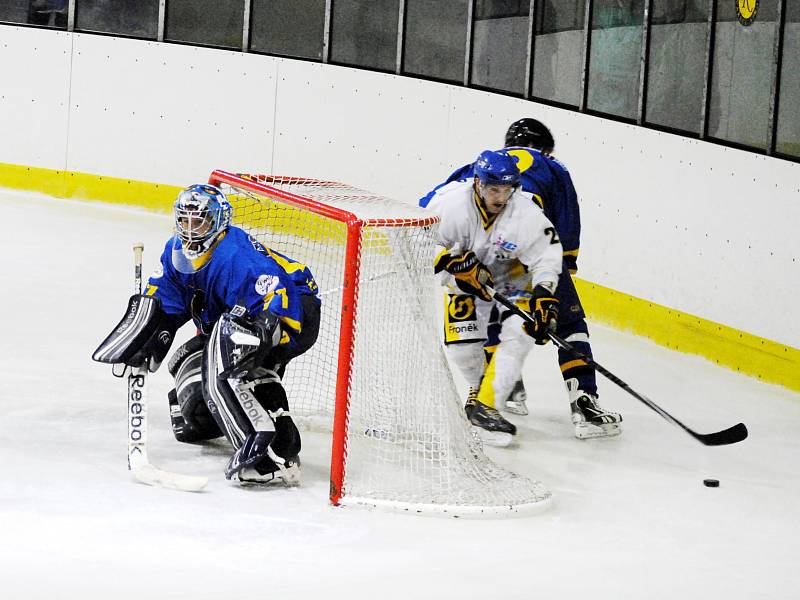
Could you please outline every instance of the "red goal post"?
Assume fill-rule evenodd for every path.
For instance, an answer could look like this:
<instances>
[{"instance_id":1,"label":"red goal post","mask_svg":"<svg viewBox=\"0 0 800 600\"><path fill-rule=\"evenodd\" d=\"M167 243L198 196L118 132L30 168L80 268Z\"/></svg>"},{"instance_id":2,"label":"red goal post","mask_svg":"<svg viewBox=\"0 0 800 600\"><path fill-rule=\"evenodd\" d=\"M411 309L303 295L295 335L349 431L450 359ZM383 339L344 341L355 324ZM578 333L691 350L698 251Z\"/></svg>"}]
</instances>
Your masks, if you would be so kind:
<instances>
[{"instance_id":1,"label":"red goal post","mask_svg":"<svg viewBox=\"0 0 800 600\"><path fill-rule=\"evenodd\" d=\"M438 296L432 270L436 214L341 183L304 178L232 173L218 170L210 174L209 183L222 187L233 206L233 224L244 229L266 246L308 266L316 278L323 304L320 337L312 350L291 362L284 380L292 414L311 430L331 431L330 500L333 505L359 504L411 511L467 516L524 513L540 510L550 502L550 494L541 483L512 474L486 458L466 419L441 347L436 314Z\"/></svg>"}]
</instances>

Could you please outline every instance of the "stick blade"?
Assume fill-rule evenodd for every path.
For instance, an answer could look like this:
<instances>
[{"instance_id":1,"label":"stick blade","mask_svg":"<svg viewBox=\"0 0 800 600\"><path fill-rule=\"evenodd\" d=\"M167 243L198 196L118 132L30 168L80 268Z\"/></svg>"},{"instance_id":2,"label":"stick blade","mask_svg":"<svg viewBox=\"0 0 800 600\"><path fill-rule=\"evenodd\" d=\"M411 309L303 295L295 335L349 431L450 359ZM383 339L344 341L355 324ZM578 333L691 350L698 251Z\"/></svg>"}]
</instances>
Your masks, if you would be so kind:
<instances>
[{"instance_id":1,"label":"stick blade","mask_svg":"<svg viewBox=\"0 0 800 600\"><path fill-rule=\"evenodd\" d=\"M694 434L694 437L703 444L709 446L717 446L733 444L742 441L748 437L748 431L746 427L742 422L725 430L709 434Z\"/></svg>"},{"instance_id":2,"label":"stick blade","mask_svg":"<svg viewBox=\"0 0 800 600\"><path fill-rule=\"evenodd\" d=\"M158 469L150 464L146 464L138 467L132 470L133 477L138 481L147 485L154 486L160 486L169 489L190 492L198 492L203 491L206 487L208 482L208 478L201 476L193 476L169 472Z\"/></svg>"}]
</instances>

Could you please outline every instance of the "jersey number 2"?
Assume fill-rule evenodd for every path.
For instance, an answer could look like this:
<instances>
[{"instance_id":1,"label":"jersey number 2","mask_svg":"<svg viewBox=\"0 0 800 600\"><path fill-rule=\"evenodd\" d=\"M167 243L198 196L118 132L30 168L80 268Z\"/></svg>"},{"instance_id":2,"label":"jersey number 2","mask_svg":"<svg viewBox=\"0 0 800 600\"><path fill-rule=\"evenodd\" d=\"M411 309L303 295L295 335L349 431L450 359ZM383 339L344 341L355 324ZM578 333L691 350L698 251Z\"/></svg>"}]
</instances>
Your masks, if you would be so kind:
<instances>
[{"instance_id":1,"label":"jersey number 2","mask_svg":"<svg viewBox=\"0 0 800 600\"><path fill-rule=\"evenodd\" d=\"M554 227L548 227L544 229L545 234L551 235L550 236L550 244L553 244L560 243L560 240L557 235Z\"/></svg>"}]
</instances>

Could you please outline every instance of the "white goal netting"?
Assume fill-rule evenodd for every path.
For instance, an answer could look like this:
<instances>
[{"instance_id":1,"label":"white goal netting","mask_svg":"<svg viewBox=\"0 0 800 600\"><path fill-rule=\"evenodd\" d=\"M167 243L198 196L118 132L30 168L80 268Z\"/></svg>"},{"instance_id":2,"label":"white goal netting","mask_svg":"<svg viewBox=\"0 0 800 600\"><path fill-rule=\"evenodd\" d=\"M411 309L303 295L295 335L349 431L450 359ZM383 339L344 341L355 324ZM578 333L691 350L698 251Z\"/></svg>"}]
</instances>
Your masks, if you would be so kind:
<instances>
[{"instance_id":1,"label":"white goal netting","mask_svg":"<svg viewBox=\"0 0 800 600\"><path fill-rule=\"evenodd\" d=\"M290 363L284 380L292 413L305 426L334 432L331 468L331 498L334 503L375 505L417 512L434 512L461 515L525 512L541 509L550 500L550 493L541 483L513 474L488 459L467 420L441 345L437 312L442 302L433 273L435 219L431 213L348 186L331 182L215 172L210 182L222 186L233 206L233 223L246 230L265 245L309 267L317 283L322 302L321 336L310 351Z\"/></svg>"}]
</instances>

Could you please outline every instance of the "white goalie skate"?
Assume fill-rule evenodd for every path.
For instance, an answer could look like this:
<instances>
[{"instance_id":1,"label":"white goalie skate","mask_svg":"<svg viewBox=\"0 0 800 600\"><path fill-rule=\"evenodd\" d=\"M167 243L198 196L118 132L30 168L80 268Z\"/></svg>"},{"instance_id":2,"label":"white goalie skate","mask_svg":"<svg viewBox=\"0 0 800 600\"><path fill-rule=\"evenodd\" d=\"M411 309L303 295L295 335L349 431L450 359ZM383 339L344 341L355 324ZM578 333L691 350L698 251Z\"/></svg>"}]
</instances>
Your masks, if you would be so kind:
<instances>
[{"instance_id":1,"label":"white goalie skate","mask_svg":"<svg viewBox=\"0 0 800 600\"><path fill-rule=\"evenodd\" d=\"M288 487L292 487L300 485L301 481L301 475L300 460L298 456L284 460L270 452L270 458L272 458L277 468L273 471L262 475L256 469L250 468L243 469L236 474L236 478L241 485L257 485L282 483Z\"/></svg>"}]
</instances>

